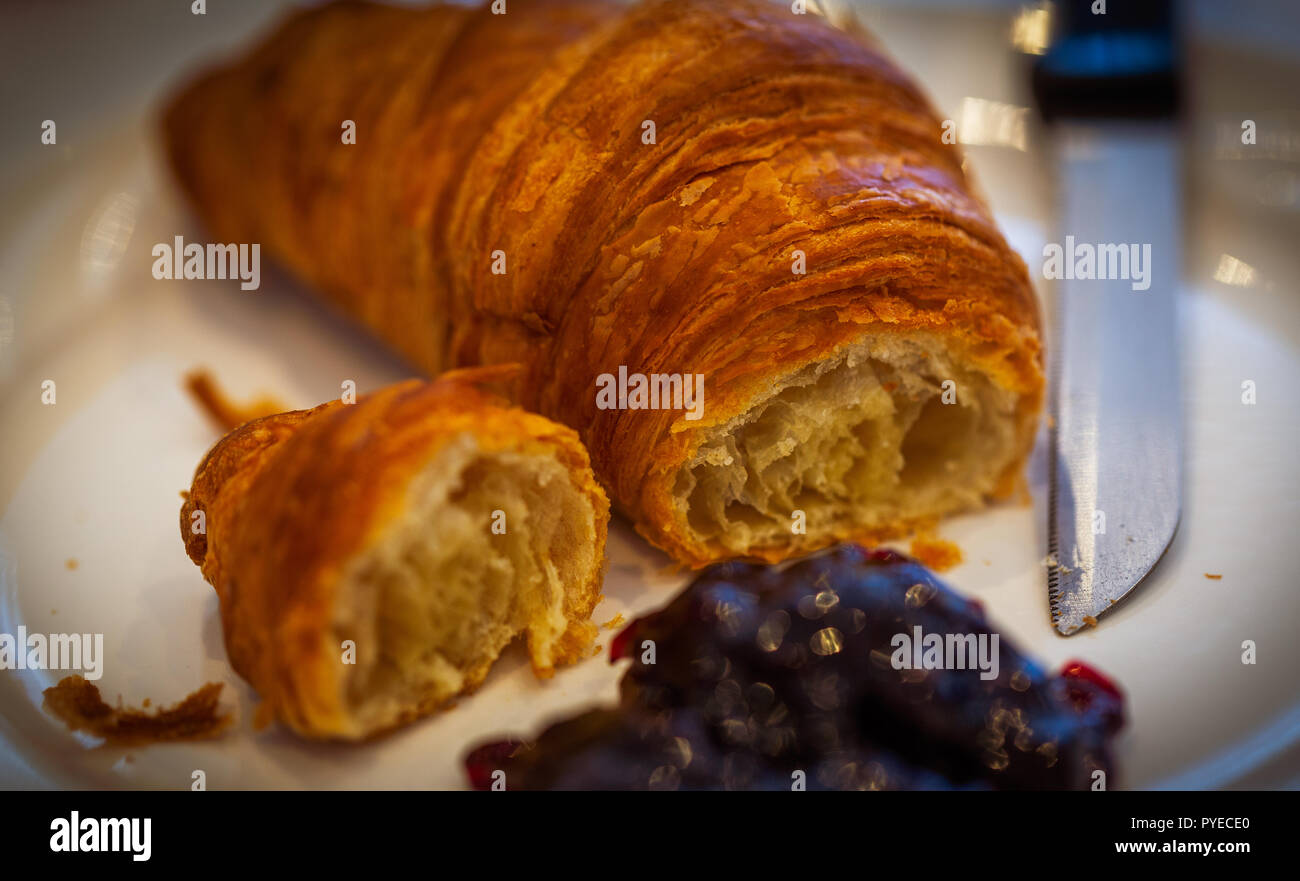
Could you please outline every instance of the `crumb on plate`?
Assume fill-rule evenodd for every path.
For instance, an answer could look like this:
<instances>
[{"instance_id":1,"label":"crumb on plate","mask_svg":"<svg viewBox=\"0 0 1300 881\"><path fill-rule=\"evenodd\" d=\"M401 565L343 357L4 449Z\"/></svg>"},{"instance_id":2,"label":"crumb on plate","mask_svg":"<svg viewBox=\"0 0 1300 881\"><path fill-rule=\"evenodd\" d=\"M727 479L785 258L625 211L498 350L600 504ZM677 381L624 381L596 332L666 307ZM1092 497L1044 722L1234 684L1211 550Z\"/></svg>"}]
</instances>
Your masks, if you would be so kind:
<instances>
[{"instance_id":1,"label":"crumb on plate","mask_svg":"<svg viewBox=\"0 0 1300 881\"><path fill-rule=\"evenodd\" d=\"M159 709L151 713L123 706L112 707L105 702L96 686L79 675L71 675L60 680L58 684L44 691L44 707L74 731L84 731L113 745L142 745L159 742L208 739L218 736L231 725L233 718L229 712L221 712L218 703L223 684L209 682L173 707Z\"/></svg>"},{"instance_id":2,"label":"crumb on plate","mask_svg":"<svg viewBox=\"0 0 1300 881\"><path fill-rule=\"evenodd\" d=\"M911 541L909 554L927 567L937 572L945 571L961 563L963 558L961 550L956 544L927 533L920 533Z\"/></svg>"},{"instance_id":3,"label":"crumb on plate","mask_svg":"<svg viewBox=\"0 0 1300 881\"><path fill-rule=\"evenodd\" d=\"M264 396L250 403L242 405L233 402L230 398L217 384L210 372L202 368L189 372L185 378L185 386L202 410L224 431L229 431L253 419L284 412L289 409L275 398Z\"/></svg>"}]
</instances>

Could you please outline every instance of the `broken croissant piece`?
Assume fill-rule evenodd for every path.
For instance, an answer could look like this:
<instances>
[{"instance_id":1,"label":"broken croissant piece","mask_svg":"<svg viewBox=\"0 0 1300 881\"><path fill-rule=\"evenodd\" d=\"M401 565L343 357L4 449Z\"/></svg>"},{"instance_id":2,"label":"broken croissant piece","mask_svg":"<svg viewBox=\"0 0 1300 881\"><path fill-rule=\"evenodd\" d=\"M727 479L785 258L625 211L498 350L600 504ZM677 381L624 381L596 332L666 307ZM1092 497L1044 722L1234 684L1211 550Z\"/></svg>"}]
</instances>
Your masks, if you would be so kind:
<instances>
[{"instance_id":1,"label":"broken croissant piece","mask_svg":"<svg viewBox=\"0 0 1300 881\"><path fill-rule=\"evenodd\" d=\"M417 9L346 1L297 12L245 57L201 77L172 100L163 125L175 174L217 242L254 242L428 373L469 365L522 361L521 405L579 430L608 494L647 539L691 567L740 556L776 561L844 540L872 542L1016 491L1033 440L1044 389L1038 306L1024 262L1010 249L965 172L960 148L944 141L945 126L917 85L867 39L767 0L661 0L632 4L602 0L510 1L508 14L450 4ZM619 394L617 406L598 395L611 376L657 382L659 405Z\"/></svg>"},{"instance_id":2,"label":"broken croissant piece","mask_svg":"<svg viewBox=\"0 0 1300 881\"><path fill-rule=\"evenodd\" d=\"M588 656L598 628L588 619L600 597L609 506L574 431L510 405L480 386L510 374L508 367L451 372L435 382L409 380L346 404L341 401L252 420L223 437L199 465L179 518L187 552L218 593L227 652L235 669L254 686L274 716L300 734L313 738L360 739L412 720L477 687L507 643L522 635L537 676Z\"/></svg>"}]
</instances>

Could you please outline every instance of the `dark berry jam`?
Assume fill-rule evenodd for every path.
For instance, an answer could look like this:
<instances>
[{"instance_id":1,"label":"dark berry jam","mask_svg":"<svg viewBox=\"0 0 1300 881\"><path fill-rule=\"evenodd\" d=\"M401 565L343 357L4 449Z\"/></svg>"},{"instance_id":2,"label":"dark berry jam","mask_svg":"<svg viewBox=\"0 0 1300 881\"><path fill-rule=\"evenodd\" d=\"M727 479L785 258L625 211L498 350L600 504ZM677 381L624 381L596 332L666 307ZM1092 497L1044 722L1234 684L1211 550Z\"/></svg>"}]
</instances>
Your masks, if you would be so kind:
<instances>
[{"instance_id":1,"label":"dark berry jam","mask_svg":"<svg viewBox=\"0 0 1300 881\"><path fill-rule=\"evenodd\" d=\"M618 708L594 710L551 726L532 744L488 744L473 751L467 762L473 786L487 788L496 771L503 771L506 789L1087 789L1097 770L1114 773L1108 744L1122 724L1122 696L1110 681L1084 664L1072 663L1060 677L1048 675L989 627L979 604L960 598L915 561L895 553L846 546L784 567L729 562L708 569L663 610L632 622L610 646L613 659L630 658Z\"/></svg>"}]
</instances>

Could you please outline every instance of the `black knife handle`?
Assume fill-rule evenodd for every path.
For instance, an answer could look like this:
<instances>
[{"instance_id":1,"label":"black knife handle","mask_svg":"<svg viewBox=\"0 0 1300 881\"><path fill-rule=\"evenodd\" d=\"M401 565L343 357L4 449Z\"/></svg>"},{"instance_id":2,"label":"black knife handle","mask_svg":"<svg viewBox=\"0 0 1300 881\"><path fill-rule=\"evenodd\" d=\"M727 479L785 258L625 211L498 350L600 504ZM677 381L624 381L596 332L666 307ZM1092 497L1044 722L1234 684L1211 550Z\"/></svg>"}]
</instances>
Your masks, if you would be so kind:
<instances>
[{"instance_id":1,"label":"black knife handle","mask_svg":"<svg viewBox=\"0 0 1300 881\"><path fill-rule=\"evenodd\" d=\"M1053 4L1053 38L1047 53L1038 60L1033 69L1033 91L1041 113L1048 120L1059 118L1158 118L1174 116L1178 111L1180 54L1173 0L1104 0L1105 14L1096 14L1097 0L1060 0Z\"/></svg>"}]
</instances>

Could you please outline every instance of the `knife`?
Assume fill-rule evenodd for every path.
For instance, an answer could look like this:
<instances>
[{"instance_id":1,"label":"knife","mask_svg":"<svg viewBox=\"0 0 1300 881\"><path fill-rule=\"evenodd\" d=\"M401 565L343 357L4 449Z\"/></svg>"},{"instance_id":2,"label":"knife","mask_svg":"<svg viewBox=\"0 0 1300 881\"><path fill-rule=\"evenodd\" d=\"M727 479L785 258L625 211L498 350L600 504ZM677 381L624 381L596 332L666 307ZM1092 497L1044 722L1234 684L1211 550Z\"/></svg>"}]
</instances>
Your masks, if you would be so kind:
<instances>
[{"instance_id":1,"label":"knife","mask_svg":"<svg viewBox=\"0 0 1300 881\"><path fill-rule=\"evenodd\" d=\"M1096 2L1056 3L1057 36L1033 72L1034 93L1057 153L1058 241L1044 249L1044 274L1056 278L1055 343L1049 350L1050 446L1047 581L1051 621L1067 637L1092 624L1143 581L1173 540L1181 512L1182 418L1176 294L1180 270L1180 142L1176 119L1178 96L1177 55L1171 2L1115 3L1103 14L1095 14Z\"/></svg>"}]
</instances>

